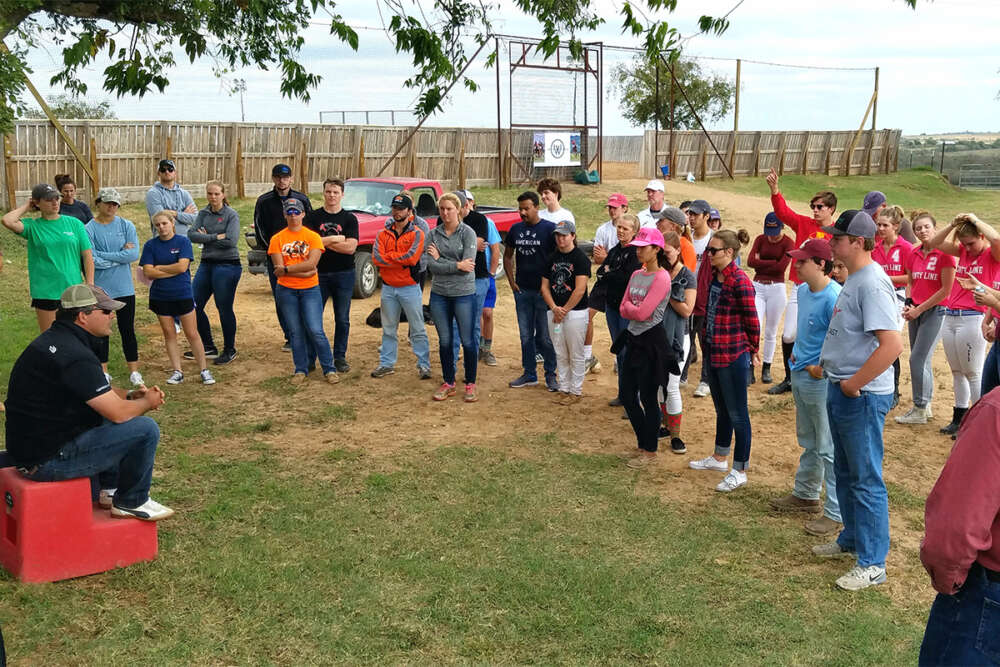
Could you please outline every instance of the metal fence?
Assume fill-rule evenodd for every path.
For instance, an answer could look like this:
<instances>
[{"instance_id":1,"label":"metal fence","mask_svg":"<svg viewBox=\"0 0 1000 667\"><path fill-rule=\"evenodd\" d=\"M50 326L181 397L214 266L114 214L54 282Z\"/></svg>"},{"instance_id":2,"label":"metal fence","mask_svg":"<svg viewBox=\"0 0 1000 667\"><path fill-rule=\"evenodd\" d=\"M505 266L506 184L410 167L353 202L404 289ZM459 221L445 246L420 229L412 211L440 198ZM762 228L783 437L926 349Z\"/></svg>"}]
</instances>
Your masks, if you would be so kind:
<instances>
[{"instance_id":1,"label":"metal fence","mask_svg":"<svg viewBox=\"0 0 1000 667\"><path fill-rule=\"evenodd\" d=\"M1000 190L1000 167L980 164L965 164L960 167L958 181L959 187L971 189L995 189Z\"/></svg>"}]
</instances>

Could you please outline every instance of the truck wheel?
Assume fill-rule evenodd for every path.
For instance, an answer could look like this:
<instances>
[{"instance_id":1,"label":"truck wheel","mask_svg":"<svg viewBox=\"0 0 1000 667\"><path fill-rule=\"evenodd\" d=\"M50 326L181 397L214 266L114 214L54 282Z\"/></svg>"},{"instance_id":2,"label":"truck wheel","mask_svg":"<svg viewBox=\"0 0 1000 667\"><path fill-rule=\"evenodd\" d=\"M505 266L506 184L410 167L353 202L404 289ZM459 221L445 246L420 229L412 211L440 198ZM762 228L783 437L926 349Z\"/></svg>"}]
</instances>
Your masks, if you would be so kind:
<instances>
[{"instance_id":1,"label":"truck wheel","mask_svg":"<svg viewBox=\"0 0 1000 667\"><path fill-rule=\"evenodd\" d=\"M380 282L379 276L377 271L371 260L371 254L366 251L359 251L354 254L355 270L356 275L353 295L354 298L363 299L370 297L378 287Z\"/></svg>"}]
</instances>

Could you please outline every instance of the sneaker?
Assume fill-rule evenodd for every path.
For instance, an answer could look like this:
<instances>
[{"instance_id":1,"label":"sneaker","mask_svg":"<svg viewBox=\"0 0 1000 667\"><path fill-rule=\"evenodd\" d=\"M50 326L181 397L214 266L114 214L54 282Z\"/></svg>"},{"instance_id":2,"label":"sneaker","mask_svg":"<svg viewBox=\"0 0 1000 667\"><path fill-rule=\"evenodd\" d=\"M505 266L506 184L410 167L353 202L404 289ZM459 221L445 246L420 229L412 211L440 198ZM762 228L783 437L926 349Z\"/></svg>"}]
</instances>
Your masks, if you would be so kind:
<instances>
[{"instance_id":1,"label":"sneaker","mask_svg":"<svg viewBox=\"0 0 1000 667\"><path fill-rule=\"evenodd\" d=\"M747 476L745 472L734 469L731 469L725 477L716 487L716 491L723 492L730 492L747 484Z\"/></svg>"},{"instance_id":2,"label":"sneaker","mask_svg":"<svg viewBox=\"0 0 1000 667\"><path fill-rule=\"evenodd\" d=\"M329 384L335 384L339 383L340 379L339 375L336 371L332 371L324 374L325 381Z\"/></svg>"},{"instance_id":3,"label":"sneaker","mask_svg":"<svg viewBox=\"0 0 1000 667\"><path fill-rule=\"evenodd\" d=\"M632 460L632 459L642 455L643 450L642 450L637 447L635 449L625 452L620 452L616 454L617 458L626 462Z\"/></svg>"},{"instance_id":4,"label":"sneaker","mask_svg":"<svg viewBox=\"0 0 1000 667\"><path fill-rule=\"evenodd\" d=\"M158 503L150 498L144 503L138 507L130 508L112 506L110 514L114 518L134 518L146 521L156 521L170 517L174 514L173 510Z\"/></svg>"},{"instance_id":5,"label":"sneaker","mask_svg":"<svg viewBox=\"0 0 1000 667\"><path fill-rule=\"evenodd\" d=\"M559 402L563 406L569 406L574 405L578 403L582 400L582 396L576 394L568 393L563 396Z\"/></svg>"},{"instance_id":6,"label":"sneaker","mask_svg":"<svg viewBox=\"0 0 1000 667\"><path fill-rule=\"evenodd\" d=\"M823 558L856 558L856 553L848 550L844 550L838 542L834 541L832 542L813 546L811 551L815 556Z\"/></svg>"},{"instance_id":7,"label":"sneaker","mask_svg":"<svg viewBox=\"0 0 1000 667\"><path fill-rule=\"evenodd\" d=\"M546 376L545 383L547 388L549 392L555 392L559 391L557 378L554 374L550 376Z\"/></svg>"},{"instance_id":8,"label":"sneaker","mask_svg":"<svg viewBox=\"0 0 1000 667\"><path fill-rule=\"evenodd\" d=\"M469 403L478 401L477 389L475 383L467 383L465 386L464 401Z\"/></svg>"},{"instance_id":9,"label":"sneaker","mask_svg":"<svg viewBox=\"0 0 1000 667\"><path fill-rule=\"evenodd\" d=\"M455 395L456 391L454 384L442 383L438 390L432 396L433 400L438 401L444 401L449 397Z\"/></svg>"},{"instance_id":10,"label":"sneaker","mask_svg":"<svg viewBox=\"0 0 1000 667\"><path fill-rule=\"evenodd\" d=\"M699 470L728 471L729 469L728 461L719 461L712 456L709 456L703 459L690 461L688 466L692 469Z\"/></svg>"},{"instance_id":11,"label":"sneaker","mask_svg":"<svg viewBox=\"0 0 1000 667\"><path fill-rule=\"evenodd\" d=\"M347 359L334 359L334 366L337 373L346 373L350 371L350 366L346 360Z\"/></svg>"},{"instance_id":12,"label":"sneaker","mask_svg":"<svg viewBox=\"0 0 1000 667\"><path fill-rule=\"evenodd\" d=\"M496 357L492 351L493 350L483 350L483 352L481 360L488 366L497 366L498 362Z\"/></svg>"},{"instance_id":13,"label":"sneaker","mask_svg":"<svg viewBox=\"0 0 1000 667\"><path fill-rule=\"evenodd\" d=\"M626 463L627 467L634 469L641 469L656 462L657 458L656 453L651 453L643 452L631 459Z\"/></svg>"},{"instance_id":14,"label":"sneaker","mask_svg":"<svg viewBox=\"0 0 1000 667\"><path fill-rule=\"evenodd\" d=\"M114 487L109 489L100 489L98 499L98 505L105 509L110 509L113 505L113 498L116 491Z\"/></svg>"},{"instance_id":15,"label":"sneaker","mask_svg":"<svg viewBox=\"0 0 1000 667\"><path fill-rule=\"evenodd\" d=\"M560 404L563 399L568 395L568 392L559 391L555 393L555 394L551 399L553 403Z\"/></svg>"},{"instance_id":16,"label":"sneaker","mask_svg":"<svg viewBox=\"0 0 1000 667\"><path fill-rule=\"evenodd\" d=\"M671 440L671 451L675 454L683 454L687 452L686 446L683 440L678 437L673 437Z\"/></svg>"},{"instance_id":17,"label":"sneaker","mask_svg":"<svg viewBox=\"0 0 1000 667\"><path fill-rule=\"evenodd\" d=\"M291 351L292 353L292 348L290 342L286 341L281 348L281 351L290 353Z\"/></svg>"},{"instance_id":18,"label":"sneaker","mask_svg":"<svg viewBox=\"0 0 1000 667\"><path fill-rule=\"evenodd\" d=\"M105 372L104 371L104 376L106 380L109 385L111 384L113 379L111 375L109 373Z\"/></svg>"},{"instance_id":19,"label":"sneaker","mask_svg":"<svg viewBox=\"0 0 1000 667\"><path fill-rule=\"evenodd\" d=\"M771 499L770 506L773 510L784 512L800 512L815 513L820 511L821 505L819 500L812 500L799 498L793 494L789 494L778 498Z\"/></svg>"},{"instance_id":20,"label":"sneaker","mask_svg":"<svg viewBox=\"0 0 1000 667\"><path fill-rule=\"evenodd\" d=\"M183 373L179 370L173 370L172 374L167 378L167 384L175 385L179 384L183 381L184 377Z\"/></svg>"},{"instance_id":21,"label":"sneaker","mask_svg":"<svg viewBox=\"0 0 1000 667\"><path fill-rule=\"evenodd\" d=\"M381 378L394 373L394 368L386 366L379 366L370 373L371 377L376 378Z\"/></svg>"},{"instance_id":22,"label":"sneaker","mask_svg":"<svg viewBox=\"0 0 1000 667\"><path fill-rule=\"evenodd\" d=\"M432 375L431 374L431 369L428 367L419 367L418 370L418 379L422 380L426 380L431 379ZM392 371L390 368L390 374Z\"/></svg>"},{"instance_id":23,"label":"sneaker","mask_svg":"<svg viewBox=\"0 0 1000 667\"><path fill-rule=\"evenodd\" d=\"M215 359L220 356L218 350L215 348L206 348L205 353L206 359ZM195 360L195 356L192 350L188 350L183 353L183 358L186 360Z\"/></svg>"},{"instance_id":24,"label":"sneaker","mask_svg":"<svg viewBox=\"0 0 1000 667\"><path fill-rule=\"evenodd\" d=\"M851 591L857 591L872 586L884 583L886 580L886 572L884 568L874 565L866 567L856 566L836 580L836 586L842 590Z\"/></svg>"},{"instance_id":25,"label":"sneaker","mask_svg":"<svg viewBox=\"0 0 1000 667\"><path fill-rule=\"evenodd\" d=\"M670 437L670 432L665 426L660 426L658 433L658 439L662 439Z\"/></svg>"},{"instance_id":26,"label":"sneaker","mask_svg":"<svg viewBox=\"0 0 1000 667\"><path fill-rule=\"evenodd\" d=\"M215 385L216 381L208 368L200 370L200 375L203 385Z\"/></svg>"},{"instance_id":27,"label":"sneaker","mask_svg":"<svg viewBox=\"0 0 1000 667\"><path fill-rule=\"evenodd\" d=\"M608 401L608 405L612 407L622 407L623 405L622 401L617 397L616 397Z\"/></svg>"},{"instance_id":28,"label":"sneaker","mask_svg":"<svg viewBox=\"0 0 1000 667\"><path fill-rule=\"evenodd\" d=\"M290 384L297 386L304 384L307 380L307 375L304 373L294 373L290 380Z\"/></svg>"},{"instance_id":29,"label":"sneaker","mask_svg":"<svg viewBox=\"0 0 1000 667\"><path fill-rule=\"evenodd\" d=\"M825 516L819 518L805 523L803 528L808 534L816 536L824 537L836 534L842 529L842 524Z\"/></svg>"},{"instance_id":30,"label":"sneaker","mask_svg":"<svg viewBox=\"0 0 1000 667\"><path fill-rule=\"evenodd\" d=\"M536 355L535 359L536 363L544 363L544 358L542 354L540 353L536 353Z\"/></svg>"},{"instance_id":31,"label":"sneaker","mask_svg":"<svg viewBox=\"0 0 1000 667\"><path fill-rule=\"evenodd\" d=\"M790 382L787 378L775 386L768 389L767 392L770 395L777 395L785 393L791 391L791 386Z\"/></svg>"},{"instance_id":32,"label":"sneaker","mask_svg":"<svg viewBox=\"0 0 1000 667\"><path fill-rule=\"evenodd\" d=\"M711 394L710 388L706 382L700 382L697 387L693 393L693 397L705 397Z\"/></svg>"},{"instance_id":33,"label":"sneaker","mask_svg":"<svg viewBox=\"0 0 1000 667\"><path fill-rule=\"evenodd\" d=\"M230 350L226 350L215 359L213 363L216 365L225 365L231 363L235 359L237 355L237 351L234 349Z\"/></svg>"},{"instance_id":34,"label":"sneaker","mask_svg":"<svg viewBox=\"0 0 1000 667\"><path fill-rule=\"evenodd\" d=\"M513 388L517 388L529 386L534 386L538 384L537 378L533 378L525 374L524 374L509 383L509 387Z\"/></svg>"},{"instance_id":35,"label":"sneaker","mask_svg":"<svg viewBox=\"0 0 1000 667\"><path fill-rule=\"evenodd\" d=\"M904 424L926 424L929 418L928 409L915 406L904 414L894 418L897 423Z\"/></svg>"},{"instance_id":36,"label":"sneaker","mask_svg":"<svg viewBox=\"0 0 1000 667\"><path fill-rule=\"evenodd\" d=\"M139 371L134 371L130 374L129 379L130 383L135 387L140 387L145 385L144 380L142 376Z\"/></svg>"},{"instance_id":37,"label":"sneaker","mask_svg":"<svg viewBox=\"0 0 1000 667\"><path fill-rule=\"evenodd\" d=\"M586 368L585 373L591 373L595 374L600 372L601 368L601 365L599 361L596 357L591 357L586 360Z\"/></svg>"}]
</instances>

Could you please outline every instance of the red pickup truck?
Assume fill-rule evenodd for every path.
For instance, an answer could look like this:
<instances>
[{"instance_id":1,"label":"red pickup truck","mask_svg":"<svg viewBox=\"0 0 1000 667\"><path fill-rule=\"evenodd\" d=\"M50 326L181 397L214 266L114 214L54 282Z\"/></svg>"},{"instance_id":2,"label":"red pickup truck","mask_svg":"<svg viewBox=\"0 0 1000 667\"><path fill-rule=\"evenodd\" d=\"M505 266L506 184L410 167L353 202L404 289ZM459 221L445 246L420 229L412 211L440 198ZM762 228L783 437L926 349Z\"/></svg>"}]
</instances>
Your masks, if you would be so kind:
<instances>
[{"instance_id":1,"label":"red pickup truck","mask_svg":"<svg viewBox=\"0 0 1000 667\"><path fill-rule=\"evenodd\" d=\"M366 298L372 295L380 284L378 272L370 259L376 236L383 227L390 213L390 202L394 196L404 189L412 192L416 214L427 221L429 227L433 228L437 221L437 200L444 191L438 181L413 178L352 178L345 182L342 204L343 209L354 213L359 222L359 243L354 256L356 273L354 298ZM514 223L521 221L517 209L477 205L476 209L492 220L503 238ZM246 234L246 240L251 249L247 254L250 273L262 274L266 272L266 249L258 249L252 230Z\"/></svg>"}]
</instances>

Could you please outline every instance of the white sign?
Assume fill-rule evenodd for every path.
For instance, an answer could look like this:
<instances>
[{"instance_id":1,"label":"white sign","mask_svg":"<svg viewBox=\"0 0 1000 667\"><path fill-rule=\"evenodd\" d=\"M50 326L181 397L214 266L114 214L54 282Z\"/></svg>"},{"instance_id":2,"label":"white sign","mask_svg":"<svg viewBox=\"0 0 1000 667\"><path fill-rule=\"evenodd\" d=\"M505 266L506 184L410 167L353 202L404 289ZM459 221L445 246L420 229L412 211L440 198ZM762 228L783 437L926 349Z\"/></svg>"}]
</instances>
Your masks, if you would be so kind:
<instances>
[{"instance_id":1,"label":"white sign","mask_svg":"<svg viewBox=\"0 0 1000 667\"><path fill-rule=\"evenodd\" d=\"M581 164L581 137L580 133L560 132L535 132L533 136L533 167L542 167L572 166Z\"/></svg>"}]
</instances>

